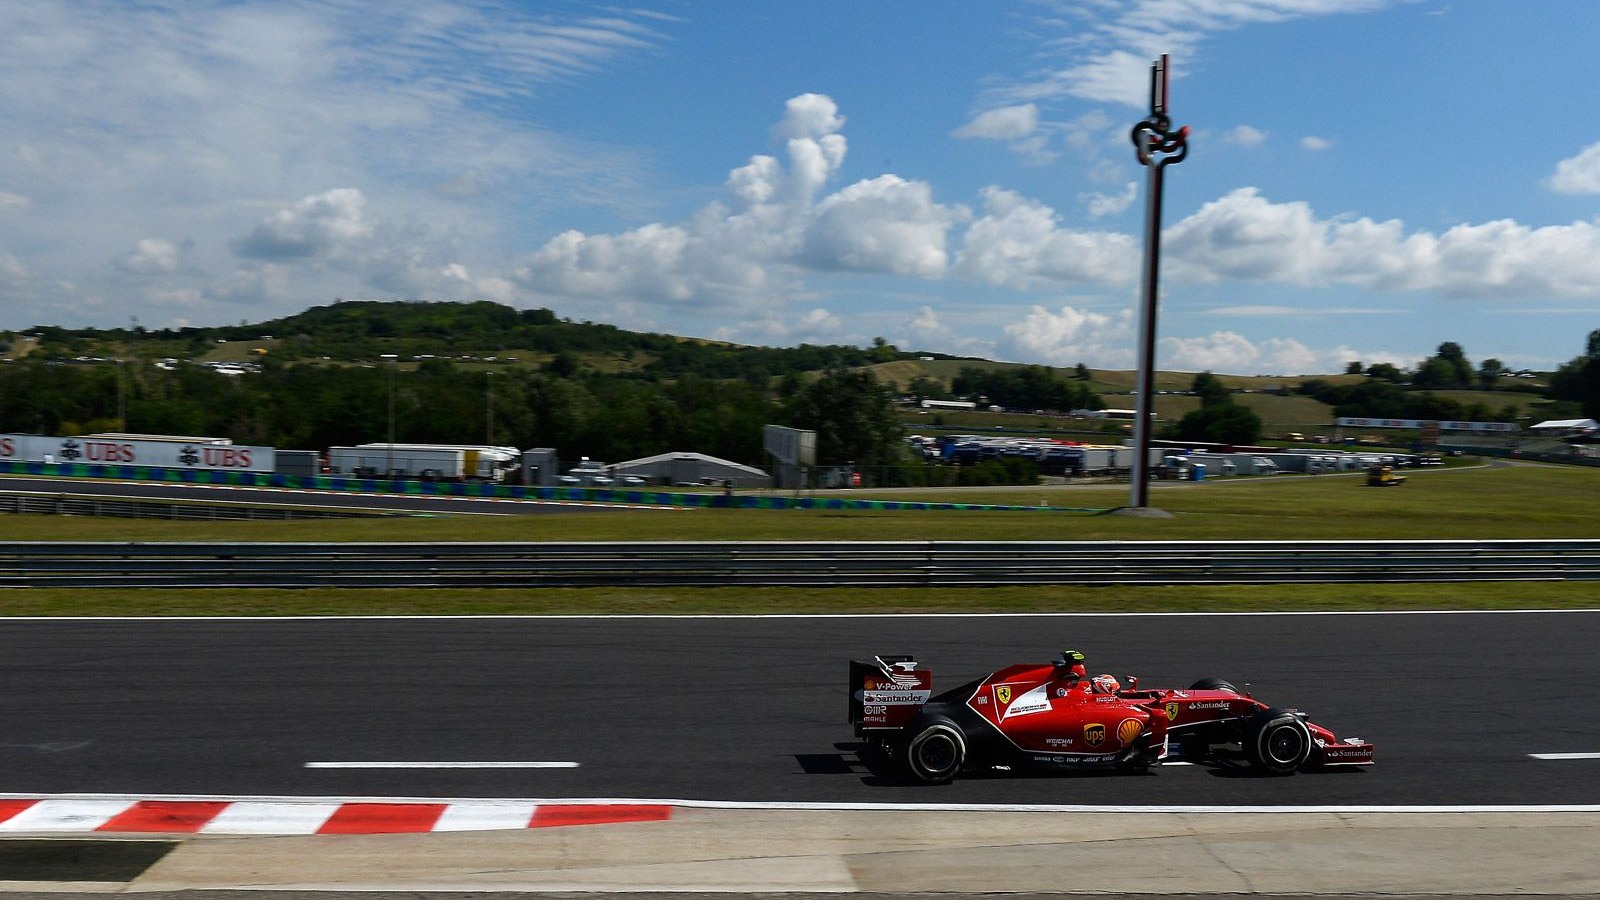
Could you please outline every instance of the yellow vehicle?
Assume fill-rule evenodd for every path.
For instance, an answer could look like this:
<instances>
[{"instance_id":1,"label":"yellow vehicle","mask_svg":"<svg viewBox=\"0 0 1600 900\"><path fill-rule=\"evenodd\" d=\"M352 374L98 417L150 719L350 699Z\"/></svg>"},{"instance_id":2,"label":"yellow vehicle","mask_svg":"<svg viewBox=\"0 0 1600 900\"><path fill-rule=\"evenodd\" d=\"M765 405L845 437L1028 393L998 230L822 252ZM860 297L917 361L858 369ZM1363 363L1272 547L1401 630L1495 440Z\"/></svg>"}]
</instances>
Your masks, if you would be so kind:
<instances>
[{"instance_id":1,"label":"yellow vehicle","mask_svg":"<svg viewBox=\"0 0 1600 900\"><path fill-rule=\"evenodd\" d=\"M1392 466L1384 464L1376 464L1368 468L1366 485L1384 487L1391 486L1397 486L1406 480L1406 476L1395 474Z\"/></svg>"}]
</instances>

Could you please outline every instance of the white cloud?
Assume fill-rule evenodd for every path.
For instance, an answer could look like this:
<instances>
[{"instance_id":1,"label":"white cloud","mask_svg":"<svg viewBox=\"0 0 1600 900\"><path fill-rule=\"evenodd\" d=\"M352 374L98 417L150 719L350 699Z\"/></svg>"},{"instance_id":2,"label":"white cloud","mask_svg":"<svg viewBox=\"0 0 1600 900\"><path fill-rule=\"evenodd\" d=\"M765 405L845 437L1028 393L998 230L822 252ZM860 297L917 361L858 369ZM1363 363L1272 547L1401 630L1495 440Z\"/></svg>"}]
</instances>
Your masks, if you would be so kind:
<instances>
[{"instance_id":1,"label":"white cloud","mask_svg":"<svg viewBox=\"0 0 1600 900\"><path fill-rule=\"evenodd\" d=\"M1213 308L1206 311L1206 315L1248 318L1273 317L1286 317L1301 318L1352 315L1366 316L1399 314L1399 310L1374 307L1330 307L1319 305L1308 307L1299 307L1280 305L1246 305Z\"/></svg>"},{"instance_id":2,"label":"white cloud","mask_svg":"<svg viewBox=\"0 0 1600 900\"><path fill-rule=\"evenodd\" d=\"M1165 230L1162 247L1166 259L1185 267L1186 277L1213 281L1232 278L1248 281L1286 281L1304 284L1315 267L1309 251L1320 249L1326 233L1326 224L1317 222L1308 204L1301 203L1273 204L1260 197L1253 188L1243 188L1202 206L1196 213Z\"/></svg>"},{"instance_id":3,"label":"white cloud","mask_svg":"<svg viewBox=\"0 0 1600 900\"><path fill-rule=\"evenodd\" d=\"M202 296L217 307L193 309L192 322L237 321L230 299L241 290L226 274L236 263L233 249L284 267L272 277L282 294L253 291L260 315L293 312L310 299L362 293L359 266L330 267L328 253L342 241L336 233L262 217L291 199L358 184L369 202L364 220L428 223L373 232L366 242L401 239L404 252L449 261L465 246L478 268L509 253L497 230L511 215L534 227L541 212L579 201L614 212L630 205L642 158L549 132L508 111L508 104L660 46L671 19L629 11L529 10L516 5L400 0L382 4L296 0L194 0L178 4L88 0L70 5L22 0L0 4L0 31L13 37L0 61L0 110L4 110L12 152L0 153L0 186L28 185L27 194L0 195L0 213L42 210L8 248L41 276L5 290L0 306L14 322L65 308L83 323L100 298L124 293L114 280L135 265L171 296ZM187 235L174 268L132 247L153 235ZM75 281L72 295L56 285Z\"/></svg>"},{"instance_id":4,"label":"white cloud","mask_svg":"<svg viewBox=\"0 0 1600 900\"><path fill-rule=\"evenodd\" d=\"M1127 209L1138 197L1138 183L1130 181L1125 184L1123 190L1116 194L1091 193L1082 198L1086 201L1088 213L1092 219L1120 213Z\"/></svg>"},{"instance_id":5,"label":"white cloud","mask_svg":"<svg viewBox=\"0 0 1600 900\"><path fill-rule=\"evenodd\" d=\"M178 268L179 256L179 247L168 240L156 238L146 238L138 241L134 249L116 261L118 268L131 273L142 274L172 273Z\"/></svg>"},{"instance_id":6,"label":"white cloud","mask_svg":"<svg viewBox=\"0 0 1600 900\"><path fill-rule=\"evenodd\" d=\"M987 110L953 132L954 136L960 138L980 138L994 140L1017 140L1032 134L1038 126L1039 121L1037 104L1028 103Z\"/></svg>"},{"instance_id":7,"label":"white cloud","mask_svg":"<svg viewBox=\"0 0 1600 900\"><path fill-rule=\"evenodd\" d=\"M1323 355L1296 340L1287 338L1270 338L1257 343L1231 331L1218 331L1206 336L1189 338L1171 337L1158 340L1157 368L1178 371L1208 371L1237 374L1313 374L1328 371Z\"/></svg>"},{"instance_id":8,"label":"white cloud","mask_svg":"<svg viewBox=\"0 0 1600 900\"><path fill-rule=\"evenodd\" d=\"M848 339L843 336L844 324L836 315L823 307L809 309L795 318L776 314L757 317L715 329L712 336L719 340L759 344L838 343Z\"/></svg>"},{"instance_id":9,"label":"white cloud","mask_svg":"<svg viewBox=\"0 0 1600 900\"><path fill-rule=\"evenodd\" d=\"M1070 62L1033 79L992 90L991 95L1000 100L1042 100L1071 97L1143 108L1148 107L1150 62L1166 52L1184 63L1197 58L1204 43L1213 34L1255 26L1330 15L1368 12L1389 6L1400 0L1186 0L1180 3L1163 0L1098 0L1091 4L1069 4L1053 9L1054 16L1039 23L1041 28L1057 27L1068 35L1059 42ZM1174 80L1182 73L1175 65Z\"/></svg>"},{"instance_id":10,"label":"white cloud","mask_svg":"<svg viewBox=\"0 0 1600 900\"><path fill-rule=\"evenodd\" d=\"M686 252L691 237L684 228L652 224L618 235L586 235L577 231L567 231L554 238L532 256L517 278L527 289L546 294L599 298L616 297L636 298L660 302L680 302L694 299L697 293L689 276Z\"/></svg>"},{"instance_id":11,"label":"white cloud","mask_svg":"<svg viewBox=\"0 0 1600 900\"><path fill-rule=\"evenodd\" d=\"M839 115L836 103L828 96L815 93L805 93L786 101L784 118L773 128L775 137L786 140L801 139L817 140L841 131L846 119Z\"/></svg>"},{"instance_id":12,"label":"white cloud","mask_svg":"<svg viewBox=\"0 0 1600 900\"><path fill-rule=\"evenodd\" d=\"M832 193L823 193L846 159L847 140L835 130L845 122L830 97L808 93L790 100L773 135L785 141L787 164L763 154L731 172L726 181L729 203L710 203L686 221L678 224L654 223L615 235L564 232L533 253L514 276L518 284L535 295L598 300L625 300L684 305L707 311L739 305L744 310L779 307L798 294L798 278L806 271L852 272L942 278L949 268L948 232L970 214L963 207L937 204L927 183L886 175L850 184Z\"/></svg>"},{"instance_id":13,"label":"white cloud","mask_svg":"<svg viewBox=\"0 0 1600 900\"><path fill-rule=\"evenodd\" d=\"M19 282L31 277L31 273L27 266L13 255L0 251L0 280Z\"/></svg>"},{"instance_id":14,"label":"white cloud","mask_svg":"<svg viewBox=\"0 0 1600 900\"><path fill-rule=\"evenodd\" d=\"M803 334L837 334L842 328L842 322L834 314L823 308L814 308L802 316L797 325L797 329Z\"/></svg>"},{"instance_id":15,"label":"white cloud","mask_svg":"<svg viewBox=\"0 0 1600 900\"><path fill-rule=\"evenodd\" d=\"M1455 297L1493 297L1509 300L1547 300L1552 297L1600 297L1600 220L1535 228L1508 220L1452 227L1441 234L1418 231L1408 234L1400 220L1377 222L1367 219L1319 219L1305 202L1271 203L1252 188L1242 188L1211 202L1164 232L1163 253L1178 278L1202 282L1235 281L1292 284L1314 287L1342 284L1387 291L1429 291Z\"/></svg>"},{"instance_id":16,"label":"white cloud","mask_svg":"<svg viewBox=\"0 0 1600 900\"><path fill-rule=\"evenodd\" d=\"M1131 281L1136 274L1137 250L1134 240L1128 235L1110 232L1088 232L1060 228L1056 213L1044 204L1008 190L992 187L984 190L984 213L967 228L964 245L955 268L960 274L975 281L1027 290L1078 282L1118 285Z\"/></svg>"},{"instance_id":17,"label":"white cloud","mask_svg":"<svg viewBox=\"0 0 1600 900\"><path fill-rule=\"evenodd\" d=\"M1554 174L1545 182L1552 190L1564 194L1593 194L1600 193L1600 141L1587 147L1575 156L1558 162Z\"/></svg>"},{"instance_id":18,"label":"white cloud","mask_svg":"<svg viewBox=\"0 0 1600 900\"><path fill-rule=\"evenodd\" d=\"M1332 140L1322 137L1313 135L1309 135L1301 138L1300 145L1303 149L1310 151L1317 152L1325 151L1332 148L1333 144Z\"/></svg>"},{"instance_id":19,"label":"white cloud","mask_svg":"<svg viewBox=\"0 0 1600 900\"><path fill-rule=\"evenodd\" d=\"M931 306L924 305L919 308L914 316L904 325L912 334L920 336L928 336L940 334L943 328L939 315Z\"/></svg>"},{"instance_id":20,"label":"white cloud","mask_svg":"<svg viewBox=\"0 0 1600 900\"><path fill-rule=\"evenodd\" d=\"M1239 125L1227 132L1221 140L1225 143L1248 148L1260 147L1268 138L1267 132L1248 125Z\"/></svg>"},{"instance_id":21,"label":"white cloud","mask_svg":"<svg viewBox=\"0 0 1600 900\"><path fill-rule=\"evenodd\" d=\"M1066 304L1054 312L1036 304L1023 319L1006 326L1001 351L1020 361L1058 366L1075 365L1080 362L1097 367L1130 368L1134 365L1132 315L1129 309L1113 315L1079 309Z\"/></svg>"},{"instance_id":22,"label":"white cloud","mask_svg":"<svg viewBox=\"0 0 1600 900\"><path fill-rule=\"evenodd\" d=\"M946 233L963 212L943 207L933 201L931 189L926 183L906 181L894 175L886 175L851 185L819 202L807 227L801 259L814 267L890 273L937 279L944 274L948 261L945 245Z\"/></svg>"},{"instance_id":23,"label":"white cloud","mask_svg":"<svg viewBox=\"0 0 1600 900\"><path fill-rule=\"evenodd\" d=\"M319 194L303 198L287 208L279 210L261 222L247 235L233 244L235 252L245 258L274 261L336 256L372 236L372 227L364 218L366 199L360 190L352 188L335 188Z\"/></svg>"},{"instance_id":24,"label":"white cloud","mask_svg":"<svg viewBox=\"0 0 1600 900\"><path fill-rule=\"evenodd\" d=\"M1207 310L1208 315L1235 317L1272 317L1295 316L1306 314L1307 310L1301 307L1283 306L1255 305L1251 306L1222 307Z\"/></svg>"}]
</instances>

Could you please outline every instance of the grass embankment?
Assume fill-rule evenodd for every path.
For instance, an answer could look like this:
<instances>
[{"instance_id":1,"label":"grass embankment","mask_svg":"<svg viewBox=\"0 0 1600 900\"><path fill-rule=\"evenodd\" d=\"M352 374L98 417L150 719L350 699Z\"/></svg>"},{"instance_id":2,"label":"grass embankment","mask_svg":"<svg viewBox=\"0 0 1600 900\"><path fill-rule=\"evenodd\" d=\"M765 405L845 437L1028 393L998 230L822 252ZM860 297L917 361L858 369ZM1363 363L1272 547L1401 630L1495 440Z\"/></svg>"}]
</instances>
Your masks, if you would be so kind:
<instances>
[{"instance_id":1,"label":"grass embankment","mask_svg":"<svg viewBox=\"0 0 1600 900\"><path fill-rule=\"evenodd\" d=\"M1413 472L1407 484L1393 488L1365 488L1361 476L1281 477L1198 484L1157 484L1150 503L1173 513L1172 519L1128 518L1073 512L885 512L720 510L602 510L515 517L444 516L408 519L206 523L0 515L0 540L257 541L928 540L1310 540L1600 538L1600 518L1592 511L1600 470L1571 467L1518 465ZM1136 587L1043 586L963 589L639 588L456 590L31 590L0 593L2 615L306 615L651 613L1040 612L1143 610L1381 609L1588 607L1597 603L1593 586L1574 582L1525 584ZM917 493L920 498L1112 508L1127 502L1128 488L1108 485ZM861 492L858 496L893 497L897 492Z\"/></svg>"}]
</instances>

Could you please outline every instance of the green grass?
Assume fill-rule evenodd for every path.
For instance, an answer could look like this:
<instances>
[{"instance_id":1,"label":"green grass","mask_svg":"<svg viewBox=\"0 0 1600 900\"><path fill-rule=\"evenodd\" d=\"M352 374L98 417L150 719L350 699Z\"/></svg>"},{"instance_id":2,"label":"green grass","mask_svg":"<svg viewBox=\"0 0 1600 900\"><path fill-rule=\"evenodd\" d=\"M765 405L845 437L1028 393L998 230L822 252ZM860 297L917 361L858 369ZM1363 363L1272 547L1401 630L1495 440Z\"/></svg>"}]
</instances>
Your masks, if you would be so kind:
<instances>
[{"instance_id":1,"label":"green grass","mask_svg":"<svg viewBox=\"0 0 1600 900\"><path fill-rule=\"evenodd\" d=\"M1396 488L1369 488L1360 474L1215 480L1203 483L1153 483L1149 504L1173 512L1172 519L1134 519L1083 512L864 511L698 509L577 510L555 515L513 516L441 516L277 522L207 522L0 515L0 540L520 541L675 540L1151 540L1600 538L1600 517L1594 514L1593 499L1600 487L1600 469L1546 465L1503 465L1408 471L1409 481ZM1111 509L1128 504L1127 484L1108 485L869 490L832 493L828 496Z\"/></svg>"},{"instance_id":2,"label":"green grass","mask_svg":"<svg viewBox=\"0 0 1600 900\"><path fill-rule=\"evenodd\" d=\"M1592 513L1600 469L1538 465L1506 465L1415 471L1397 488L1367 488L1360 476L1284 476L1193 484L1157 483L1150 504L1174 513L1171 519L1128 518L1077 512L894 512L653 509L586 511L534 516L441 516L398 519L273 522L212 522L0 515L0 540L198 541L967 540L1226 540L1600 538L1600 517ZM462 614L1017 611L1574 607L1594 605L1592 585L1559 582L1528 584L1127 587L1050 586L968 589L683 589L409 590L19 590L0 593L0 615L157 615ZM1128 502L1127 485L856 492L852 496L1112 508Z\"/></svg>"},{"instance_id":3,"label":"green grass","mask_svg":"<svg viewBox=\"0 0 1600 900\"><path fill-rule=\"evenodd\" d=\"M1593 589L1568 583L1523 584L1377 585L1078 586L1074 585L989 588L704 588L441 589L419 590L353 589L287 590L255 589L201 590L145 589L110 590L44 589L0 592L0 616L64 616L229 616L578 615L1055 613L1144 611L1193 612L1309 610L1324 611L1544 608L1594 608Z\"/></svg>"}]
</instances>

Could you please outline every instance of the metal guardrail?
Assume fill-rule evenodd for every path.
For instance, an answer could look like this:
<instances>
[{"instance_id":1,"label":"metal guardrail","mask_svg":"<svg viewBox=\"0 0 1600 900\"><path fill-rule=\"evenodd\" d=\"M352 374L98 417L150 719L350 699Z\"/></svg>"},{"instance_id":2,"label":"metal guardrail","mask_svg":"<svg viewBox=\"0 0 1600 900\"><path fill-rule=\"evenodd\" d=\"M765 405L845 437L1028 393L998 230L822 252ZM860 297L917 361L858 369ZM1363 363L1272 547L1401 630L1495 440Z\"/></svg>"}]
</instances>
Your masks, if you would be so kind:
<instances>
[{"instance_id":1,"label":"metal guardrail","mask_svg":"<svg viewBox=\"0 0 1600 900\"><path fill-rule=\"evenodd\" d=\"M1143 542L973 542L951 541L859 542L225 543L0 542L0 587L378 587L735 586L990 586L1044 584L1244 584L1600 580L1600 540L1496 541Z\"/></svg>"}]
</instances>

